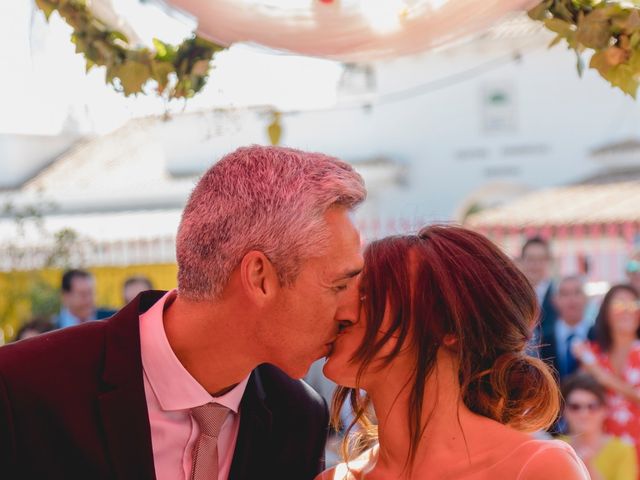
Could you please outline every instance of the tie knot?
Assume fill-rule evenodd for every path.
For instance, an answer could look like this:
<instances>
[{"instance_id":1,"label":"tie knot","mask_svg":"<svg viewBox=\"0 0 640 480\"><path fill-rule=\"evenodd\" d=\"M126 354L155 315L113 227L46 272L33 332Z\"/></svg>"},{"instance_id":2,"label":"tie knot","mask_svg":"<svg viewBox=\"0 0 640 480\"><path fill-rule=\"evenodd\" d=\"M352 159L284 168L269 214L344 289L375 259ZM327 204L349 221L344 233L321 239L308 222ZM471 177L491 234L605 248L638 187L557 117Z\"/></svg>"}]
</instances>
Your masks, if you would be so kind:
<instances>
[{"instance_id":1,"label":"tie knot","mask_svg":"<svg viewBox=\"0 0 640 480\"><path fill-rule=\"evenodd\" d=\"M215 403L207 403L207 404L191 409L191 412L200 429L202 434L215 438L217 438L221 428L229 412L228 408L222 405Z\"/></svg>"}]
</instances>

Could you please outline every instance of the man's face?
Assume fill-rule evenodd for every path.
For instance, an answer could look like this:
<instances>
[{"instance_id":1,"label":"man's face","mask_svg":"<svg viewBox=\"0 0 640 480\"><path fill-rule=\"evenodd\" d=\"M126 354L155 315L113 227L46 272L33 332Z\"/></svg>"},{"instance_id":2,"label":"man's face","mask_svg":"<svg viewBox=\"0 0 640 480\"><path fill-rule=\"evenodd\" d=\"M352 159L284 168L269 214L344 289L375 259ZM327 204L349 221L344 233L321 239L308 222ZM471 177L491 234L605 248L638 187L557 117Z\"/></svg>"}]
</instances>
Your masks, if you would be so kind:
<instances>
[{"instance_id":1,"label":"man's face","mask_svg":"<svg viewBox=\"0 0 640 480\"><path fill-rule=\"evenodd\" d=\"M526 248L521 259L521 264L523 272L534 287L549 276L550 263L551 259L548 250L544 245L533 243Z\"/></svg>"},{"instance_id":2,"label":"man's face","mask_svg":"<svg viewBox=\"0 0 640 480\"><path fill-rule=\"evenodd\" d=\"M278 307L273 319L269 337L271 361L295 379L304 376L313 361L329 354L338 332L340 324L353 323L357 320L359 305L357 278L363 267L359 234L351 222L345 209L341 208L333 208L325 214L329 236L329 242L325 255L307 260L303 265L300 273L292 286L282 288Z\"/></svg>"},{"instance_id":3,"label":"man's face","mask_svg":"<svg viewBox=\"0 0 640 480\"><path fill-rule=\"evenodd\" d=\"M560 318L570 325L575 325L582 321L586 307L587 299L583 289L582 284L579 279L564 279L558 286L554 301Z\"/></svg>"},{"instance_id":4,"label":"man's face","mask_svg":"<svg viewBox=\"0 0 640 480\"><path fill-rule=\"evenodd\" d=\"M75 316L82 321L90 320L93 315L95 310L95 292L93 279L89 277L74 277L71 282L71 290L68 292L63 292L62 299L63 305Z\"/></svg>"}]
</instances>

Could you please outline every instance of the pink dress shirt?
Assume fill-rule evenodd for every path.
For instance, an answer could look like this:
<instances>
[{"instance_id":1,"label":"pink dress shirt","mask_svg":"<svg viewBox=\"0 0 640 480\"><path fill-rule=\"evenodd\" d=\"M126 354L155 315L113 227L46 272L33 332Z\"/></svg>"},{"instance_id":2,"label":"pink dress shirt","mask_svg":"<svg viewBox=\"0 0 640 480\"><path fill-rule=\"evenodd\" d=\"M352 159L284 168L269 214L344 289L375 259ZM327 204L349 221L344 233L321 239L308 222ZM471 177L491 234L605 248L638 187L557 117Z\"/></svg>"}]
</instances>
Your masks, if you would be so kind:
<instances>
[{"instance_id":1,"label":"pink dress shirt","mask_svg":"<svg viewBox=\"0 0 640 480\"><path fill-rule=\"evenodd\" d=\"M163 311L175 298L177 291L173 290L165 295L146 312L140 316L140 338L145 392L151 431L151 438L156 476L158 480L190 479L192 464L192 450L199 433L199 428L190 414L190 409L212 401L225 406L231 410L221 430L218 441L218 480L224 480L228 478L236 443L240 420L239 406L247 384L248 377L223 396L213 397L194 379L178 360L168 343L163 324Z\"/></svg>"}]
</instances>

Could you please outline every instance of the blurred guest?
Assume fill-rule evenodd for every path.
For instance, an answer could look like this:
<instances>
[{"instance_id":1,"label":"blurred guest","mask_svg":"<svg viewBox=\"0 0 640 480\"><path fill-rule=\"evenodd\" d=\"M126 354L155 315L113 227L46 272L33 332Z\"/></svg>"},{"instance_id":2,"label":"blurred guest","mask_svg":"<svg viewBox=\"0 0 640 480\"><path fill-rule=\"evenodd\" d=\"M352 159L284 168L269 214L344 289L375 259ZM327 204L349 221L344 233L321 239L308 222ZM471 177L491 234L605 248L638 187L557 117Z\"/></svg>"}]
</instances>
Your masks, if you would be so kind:
<instances>
[{"instance_id":1,"label":"blurred guest","mask_svg":"<svg viewBox=\"0 0 640 480\"><path fill-rule=\"evenodd\" d=\"M129 303L141 292L153 289L152 283L147 277L139 275L140 276L132 276L126 279L123 285L123 297L125 305Z\"/></svg>"},{"instance_id":2,"label":"blurred guest","mask_svg":"<svg viewBox=\"0 0 640 480\"><path fill-rule=\"evenodd\" d=\"M520 262L521 269L535 290L540 308L539 332L537 332L537 338L540 339L554 334L554 325L557 317L557 313L552 300L553 287L551 277L551 271L552 257L550 247L547 241L537 235L527 240L522 247Z\"/></svg>"},{"instance_id":3,"label":"blurred guest","mask_svg":"<svg viewBox=\"0 0 640 480\"><path fill-rule=\"evenodd\" d=\"M625 269L627 277L629 282L636 290L636 291L640 292L640 250L637 250L631 257L627 264Z\"/></svg>"},{"instance_id":4,"label":"blurred guest","mask_svg":"<svg viewBox=\"0 0 640 480\"><path fill-rule=\"evenodd\" d=\"M561 438L569 443L584 462L588 469L592 480L636 480L638 476L638 470L636 454L633 446L616 437L607 435L602 428L607 415L605 389L591 375L584 373L578 373L566 378L562 388L563 397L565 402L563 415L567 422L570 435Z\"/></svg>"},{"instance_id":5,"label":"blurred guest","mask_svg":"<svg viewBox=\"0 0 640 480\"><path fill-rule=\"evenodd\" d=\"M578 362L573 353L572 348L573 341L585 341L589 339L590 325L584 318L587 301L582 278L577 276L566 276L559 281L553 295L553 303L558 314L552 333L543 337L540 353L541 358L550 363L558 373L560 380L575 372L578 366Z\"/></svg>"},{"instance_id":6,"label":"blurred guest","mask_svg":"<svg viewBox=\"0 0 640 480\"><path fill-rule=\"evenodd\" d=\"M35 317L22 325L16 334L15 341L30 338L55 329L55 325L51 321L50 319L42 317Z\"/></svg>"},{"instance_id":7,"label":"blurred guest","mask_svg":"<svg viewBox=\"0 0 640 480\"><path fill-rule=\"evenodd\" d=\"M320 394L328 405L332 404L334 393L337 387L335 383L327 378L323 373L322 369L327 359L323 358L313 363L304 379L314 390ZM325 463L326 467L331 467L339 463L341 459L340 450L341 441L344 431L338 432L330 428L325 451ZM340 417L344 428L350 424L353 418L349 404L345 403L342 408Z\"/></svg>"},{"instance_id":8,"label":"blurred guest","mask_svg":"<svg viewBox=\"0 0 640 480\"><path fill-rule=\"evenodd\" d=\"M63 275L61 285L61 302L63 306L61 311L54 322L57 328L63 328L77 325L93 320L105 318L111 315L113 311L105 310L96 308L95 293L95 282L93 276L85 270L73 269L66 271Z\"/></svg>"},{"instance_id":9,"label":"blurred guest","mask_svg":"<svg viewBox=\"0 0 640 480\"><path fill-rule=\"evenodd\" d=\"M636 290L629 284L621 284L612 287L605 295L597 317L595 326L596 342L591 344L574 342L574 353L586 371L593 375L600 384L607 389L608 414L605 423L605 431L622 438L635 446L640 452L640 341L638 340L640 331L640 315L639 296Z\"/></svg>"}]
</instances>

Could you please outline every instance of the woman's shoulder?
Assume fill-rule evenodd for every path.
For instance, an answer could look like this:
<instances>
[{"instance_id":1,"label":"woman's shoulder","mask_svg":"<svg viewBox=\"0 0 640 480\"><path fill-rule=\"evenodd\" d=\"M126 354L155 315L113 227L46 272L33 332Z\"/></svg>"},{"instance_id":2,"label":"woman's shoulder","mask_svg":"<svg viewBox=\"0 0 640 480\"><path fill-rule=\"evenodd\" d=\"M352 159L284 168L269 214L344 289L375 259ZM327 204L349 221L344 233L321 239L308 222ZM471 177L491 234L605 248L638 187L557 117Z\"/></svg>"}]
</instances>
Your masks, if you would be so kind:
<instances>
[{"instance_id":1,"label":"woman's shoulder","mask_svg":"<svg viewBox=\"0 0 640 480\"><path fill-rule=\"evenodd\" d=\"M524 452L523 465L518 476L518 480L552 480L556 479L569 480L585 480L590 478L585 466L573 449L566 441L558 440L532 440L527 443L527 447Z\"/></svg>"}]
</instances>

